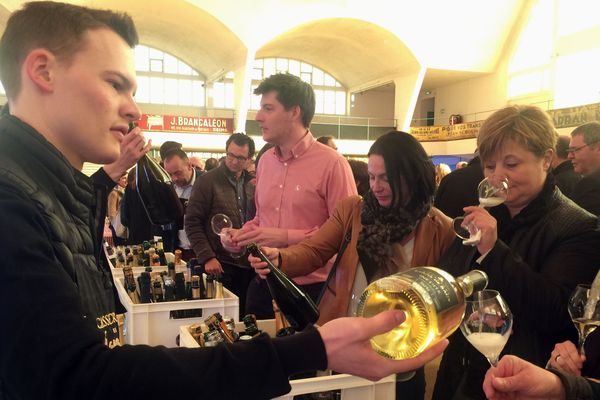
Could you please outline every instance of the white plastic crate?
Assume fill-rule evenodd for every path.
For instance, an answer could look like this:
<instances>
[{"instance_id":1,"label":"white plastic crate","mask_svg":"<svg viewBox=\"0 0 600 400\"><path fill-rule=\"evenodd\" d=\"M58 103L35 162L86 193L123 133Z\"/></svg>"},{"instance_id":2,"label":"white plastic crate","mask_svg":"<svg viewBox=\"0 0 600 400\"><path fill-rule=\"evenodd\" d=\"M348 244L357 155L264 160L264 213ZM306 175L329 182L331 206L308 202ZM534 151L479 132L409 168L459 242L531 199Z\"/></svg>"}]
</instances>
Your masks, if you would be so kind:
<instances>
[{"instance_id":1,"label":"white plastic crate","mask_svg":"<svg viewBox=\"0 0 600 400\"><path fill-rule=\"evenodd\" d=\"M224 316L230 316L237 321L239 316L239 300L237 296L223 287L224 299L208 299L153 303L134 304L131 300L124 287L122 278L114 278L114 282L121 302L126 309L125 318L125 343L132 344L163 345L169 347L176 347L176 337L182 324L190 324L204 321L208 316L217 312ZM197 309L201 310L201 316L192 318L185 318L171 319L171 311L188 310Z\"/></svg>"},{"instance_id":2,"label":"white plastic crate","mask_svg":"<svg viewBox=\"0 0 600 400\"><path fill-rule=\"evenodd\" d=\"M116 268L108 257L108 254L106 258L107 258L111 273L114 279L123 278L123 268ZM176 272L186 272L187 268L187 265L185 261L181 260L181 264L176 266ZM153 272L167 272L169 267L165 266L152 266ZM146 267L131 267L135 277L136 276L144 272ZM165 257L167 262L174 262L174 254L170 252L165 252ZM106 253L106 247L105 250Z\"/></svg>"},{"instance_id":3,"label":"white plastic crate","mask_svg":"<svg viewBox=\"0 0 600 400\"><path fill-rule=\"evenodd\" d=\"M292 400L295 395L322 392L334 390L341 390L342 400L395 400L395 376L392 375L375 382L362 378L346 374L320 376L315 378L297 379L290 381L291 391L285 395L275 399L280 400ZM180 346L194 348L200 346L189 332L189 325L180 326ZM259 329L274 337L275 335L275 320L260 320L256 323ZM244 323L238 322L235 329L239 332L245 330Z\"/></svg>"}]
</instances>

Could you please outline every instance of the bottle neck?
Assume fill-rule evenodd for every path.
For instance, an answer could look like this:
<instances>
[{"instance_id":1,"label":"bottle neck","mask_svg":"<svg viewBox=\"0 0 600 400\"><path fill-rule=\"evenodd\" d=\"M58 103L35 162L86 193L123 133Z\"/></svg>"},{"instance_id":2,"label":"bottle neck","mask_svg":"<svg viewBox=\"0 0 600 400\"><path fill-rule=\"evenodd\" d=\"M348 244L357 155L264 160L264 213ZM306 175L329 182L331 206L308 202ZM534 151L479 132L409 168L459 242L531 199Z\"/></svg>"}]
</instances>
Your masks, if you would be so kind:
<instances>
[{"instance_id":1,"label":"bottle neck","mask_svg":"<svg viewBox=\"0 0 600 400\"><path fill-rule=\"evenodd\" d=\"M483 290L487 287L488 281L488 277L486 273L480 270L472 270L466 274L456 278L456 281L461 288L463 292L465 297L469 297L475 292Z\"/></svg>"}]
</instances>

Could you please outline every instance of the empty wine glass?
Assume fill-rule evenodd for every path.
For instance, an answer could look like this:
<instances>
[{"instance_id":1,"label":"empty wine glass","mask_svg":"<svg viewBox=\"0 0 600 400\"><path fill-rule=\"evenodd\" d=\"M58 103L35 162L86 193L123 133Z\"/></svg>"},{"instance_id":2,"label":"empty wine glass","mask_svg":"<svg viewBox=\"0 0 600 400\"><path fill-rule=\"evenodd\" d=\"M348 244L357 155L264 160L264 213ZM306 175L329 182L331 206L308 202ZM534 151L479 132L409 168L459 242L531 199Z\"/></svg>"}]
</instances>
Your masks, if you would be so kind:
<instances>
[{"instance_id":1,"label":"empty wine glass","mask_svg":"<svg viewBox=\"0 0 600 400\"><path fill-rule=\"evenodd\" d=\"M584 348L585 341L588 335L596 329L600 324L600 308L598 307L598 291L592 289L590 285L578 284L569 301L568 308L569 314L579 333L579 341L578 350L581 355L585 355Z\"/></svg>"},{"instance_id":2,"label":"empty wine glass","mask_svg":"<svg viewBox=\"0 0 600 400\"><path fill-rule=\"evenodd\" d=\"M227 215L223 214L214 214L211 220L211 226L214 233L221 237L225 237L228 235L228 231L233 228L233 224L231 220ZM240 252L230 252L231 257L235 258L239 258L243 256L246 250L242 248Z\"/></svg>"},{"instance_id":3,"label":"empty wine glass","mask_svg":"<svg viewBox=\"0 0 600 400\"><path fill-rule=\"evenodd\" d=\"M478 185L478 189L479 207L493 207L501 204L505 202L508 194L508 179L497 177L494 175L483 179ZM460 216L453 219L453 227L456 235L463 240L463 245L470 245L474 246L478 244L481 238L481 232L477 227L471 224L463 227L465 216Z\"/></svg>"},{"instance_id":4,"label":"empty wine glass","mask_svg":"<svg viewBox=\"0 0 600 400\"><path fill-rule=\"evenodd\" d=\"M472 299L466 302L465 316L461 325L461 330L466 338L479 352L483 354L492 366L497 366L500 354L508 340L512 327L513 319L511 311L505 301L497 291L488 289L474 293Z\"/></svg>"}]
</instances>

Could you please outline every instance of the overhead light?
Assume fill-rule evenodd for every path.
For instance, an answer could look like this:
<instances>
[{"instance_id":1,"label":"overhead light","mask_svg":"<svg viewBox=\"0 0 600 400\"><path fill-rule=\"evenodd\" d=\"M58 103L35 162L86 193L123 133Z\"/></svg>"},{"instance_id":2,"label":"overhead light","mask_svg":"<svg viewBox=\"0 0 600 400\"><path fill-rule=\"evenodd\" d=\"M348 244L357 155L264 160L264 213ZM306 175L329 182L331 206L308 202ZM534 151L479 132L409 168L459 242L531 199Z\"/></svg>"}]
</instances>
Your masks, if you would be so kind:
<instances>
[{"instance_id":1,"label":"overhead light","mask_svg":"<svg viewBox=\"0 0 600 400\"><path fill-rule=\"evenodd\" d=\"M425 90L425 95L430 95L431 93L431 91L427 90L426 92Z\"/></svg>"}]
</instances>

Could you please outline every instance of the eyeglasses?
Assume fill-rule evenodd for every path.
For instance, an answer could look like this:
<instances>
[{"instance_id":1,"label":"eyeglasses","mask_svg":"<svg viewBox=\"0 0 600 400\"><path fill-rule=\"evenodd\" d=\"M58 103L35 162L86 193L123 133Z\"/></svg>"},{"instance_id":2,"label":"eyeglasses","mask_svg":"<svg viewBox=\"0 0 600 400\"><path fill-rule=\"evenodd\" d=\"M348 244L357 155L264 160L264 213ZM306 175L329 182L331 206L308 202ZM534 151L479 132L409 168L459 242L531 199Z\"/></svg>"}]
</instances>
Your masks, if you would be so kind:
<instances>
[{"instance_id":1,"label":"eyeglasses","mask_svg":"<svg viewBox=\"0 0 600 400\"><path fill-rule=\"evenodd\" d=\"M226 155L230 160L236 160L240 162L244 162L248 160L249 158L250 157L238 156L237 156L231 153L227 152Z\"/></svg>"},{"instance_id":2,"label":"eyeglasses","mask_svg":"<svg viewBox=\"0 0 600 400\"><path fill-rule=\"evenodd\" d=\"M566 152L569 153L575 153L581 150L586 147L591 146L597 143L598 142L591 142L593 143L586 144L576 147L570 147L566 149Z\"/></svg>"}]
</instances>

